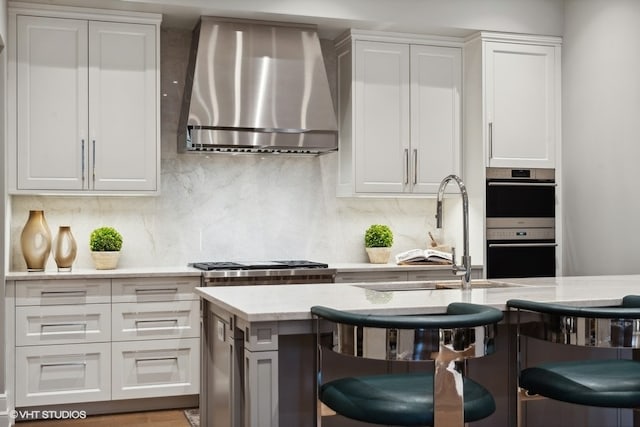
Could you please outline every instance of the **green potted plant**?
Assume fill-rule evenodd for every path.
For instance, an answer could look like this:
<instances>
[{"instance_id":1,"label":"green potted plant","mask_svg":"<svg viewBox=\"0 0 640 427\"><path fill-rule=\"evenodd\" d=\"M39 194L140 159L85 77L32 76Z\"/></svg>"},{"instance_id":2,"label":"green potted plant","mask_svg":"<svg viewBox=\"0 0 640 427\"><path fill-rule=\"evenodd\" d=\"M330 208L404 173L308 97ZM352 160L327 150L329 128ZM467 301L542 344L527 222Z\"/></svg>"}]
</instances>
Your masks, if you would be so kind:
<instances>
[{"instance_id":1,"label":"green potted plant","mask_svg":"<svg viewBox=\"0 0 640 427\"><path fill-rule=\"evenodd\" d=\"M391 252L391 247L393 243L393 234L391 230L387 225L373 224L366 230L364 238L366 251L369 257L370 263L381 263L383 264L388 262Z\"/></svg>"},{"instance_id":2,"label":"green potted plant","mask_svg":"<svg viewBox=\"0 0 640 427\"><path fill-rule=\"evenodd\" d=\"M123 241L122 236L115 228L106 226L94 229L91 234L89 244L93 261L97 270L115 269L117 266Z\"/></svg>"}]
</instances>

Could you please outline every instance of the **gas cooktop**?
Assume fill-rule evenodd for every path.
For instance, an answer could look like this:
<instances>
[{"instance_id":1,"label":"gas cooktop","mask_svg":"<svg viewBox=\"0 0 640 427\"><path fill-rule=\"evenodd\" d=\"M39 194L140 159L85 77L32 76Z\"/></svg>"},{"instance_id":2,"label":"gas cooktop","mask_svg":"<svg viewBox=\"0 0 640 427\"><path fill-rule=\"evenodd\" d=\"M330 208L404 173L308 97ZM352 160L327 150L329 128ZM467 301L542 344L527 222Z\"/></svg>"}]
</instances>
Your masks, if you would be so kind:
<instances>
[{"instance_id":1,"label":"gas cooktop","mask_svg":"<svg viewBox=\"0 0 640 427\"><path fill-rule=\"evenodd\" d=\"M196 262L191 265L195 268L207 271L218 270L261 270L284 269L297 269L320 268L328 268L327 264L303 260L280 260L278 261L261 261L239 262Z\"/></svg>"}]
</instances>

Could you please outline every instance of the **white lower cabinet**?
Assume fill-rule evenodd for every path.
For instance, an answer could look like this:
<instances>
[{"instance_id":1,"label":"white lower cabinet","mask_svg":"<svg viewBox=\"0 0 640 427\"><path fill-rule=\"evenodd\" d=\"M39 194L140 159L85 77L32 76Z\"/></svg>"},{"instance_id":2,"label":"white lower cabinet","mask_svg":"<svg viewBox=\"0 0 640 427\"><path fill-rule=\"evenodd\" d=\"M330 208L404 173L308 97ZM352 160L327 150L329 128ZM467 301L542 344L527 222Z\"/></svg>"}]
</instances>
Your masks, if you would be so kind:
<instances>
[{"instance_id":1,"label":"white lower cabinet","mask_svg":"<svg viewBox=\"0 0 640 427\"><path fill-rule=\"evenodd\" d=\"M38 306L21 306L16 308L16 346L84 343L95 342L109 342L111 338L111 304L88 304L81 309L76 306L68 305L48 306L44 307Z\"/></svg>"},{"instance_id":2,"label":"white lower cabinet","mask_svg":"<svg viewBox=\"0 0 640 427\"><path fill-rule=\"evenodd\" d=\"M194 293L195 287L200 286L200 277L137 277L135 278L118 278L112 280L112 303L121 303L132 302L136 303L159 302L170 302L182 300L199 300Z\"/></svg>"},{"instance_id":3,"label":"white lower cabinet","mask_svg":"<svg viewBox=\"0 0 640 427\"><path fill-rule=\"evenodd\" d=\"M110 373L111 369L111 322L110 281L102 279L90 280L29 280L20 282L13 292L15 296L15 407L99 401L110 399L111 393Z\"/></svg>"},{"instance_id":4,"label":"white lower cabinet","mask_svg":"<svg viewBox=\"0 0 640 427\"><path fill-rule=\"evenodd\" d=\"M170 304L153 302L147 303L128 303L114 304L112 314L112 341L127 340L139 340L160 339L184 337L198 337L200 328L199 317L199 300L189 300L185 301L179 301Z\"/></svg>"},{"instance_id":5,"label":"white lower cabinet","mask_svg":"<svg viewBox=\"0 0 640 427\"><path fill-rule=\"evenodd\" d=\"M200 302L193 289L200 284L200 277L179 278L153 278L112 279L112 355L114 367L112 371L112 400L195 394L199 393L200 352L199 348L200 326Z\"/></svg>"},{"instance_id":6,"label":"white lower cabinet","mask_svg":"<svg viewBox=\"0 0 640 427\"><path fill-rule=\"evenodd\" d=\"M63 279L61 280L29 280L18 282L15 292L15 302L16 306L38 306L61 305L81 305L85 307L90 304L103 303L109 303L111 298L111 289L110 280L106 279L79 280L77 279Z\"/></svg>"},{"instance_id":7,"label":"white lower cabinet","mask_svg":"<svg viewBox=\"0 0 640 427\"><path fill-rule=\"evenodd\" d=\"M16 347L16 407L84 402L109 400L111 396L110 378L111 364L110 343L101 343Z\"/></svg>"},{"instance_id":8,"label":"white lower cabinet","mask_svg":"<svg viewBox=\"0 0 640 427\"><path fill-rule=\"evenodd\" d=\"M112 356L113 364L119 368L112 370L112 399L124 399L150 397L158 397L199 393L199 338L116 342L112 343Z\"/></svg>"},{"instance_id":9,"label":"white lower cabinet","mask_svg":"<svg viewBox=\"0 0 640 427\"><path fill-rule=\"evenodd\" d=\"M8 295L13 296L13 303L9 306L16 319L11 341L15 342L15 379L16 407L22 407L189 395L199 394L200 326L200 302L193 289L200 284L200 276L188 277L151 277L92 279L64 279L8 281Z\"/></svg>"}]
</instances>

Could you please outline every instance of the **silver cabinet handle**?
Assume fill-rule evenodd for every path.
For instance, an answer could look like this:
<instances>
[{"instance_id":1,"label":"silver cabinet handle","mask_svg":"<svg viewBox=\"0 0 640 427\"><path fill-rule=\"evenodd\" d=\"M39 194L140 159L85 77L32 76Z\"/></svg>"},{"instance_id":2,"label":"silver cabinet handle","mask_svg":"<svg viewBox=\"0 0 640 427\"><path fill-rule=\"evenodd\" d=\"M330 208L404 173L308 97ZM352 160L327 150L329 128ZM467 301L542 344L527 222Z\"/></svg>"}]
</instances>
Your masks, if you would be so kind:
<instances>
[{"instance_id":1,"label":"silver cabinet handle","mask_svg":"<svg viewBox=\"0 0 640 427\"><path fill-rule=\"evenodd\" d=\"M135 323L137 329L139 324L160 323L171 323L175 325L178 325L178 319L159 319L155 320L136 320Z\"/></svg>"},{"instance_id":2,"label":"silver cabinet handle","mask_svg":"<svg viewBox=\"0 0 640 427\"><path fill-rule=\"evenodd\" d=\"M409 180L409 154L408 149L404 148L404 184L408 186Z\"/></svg>"},{"instance_id":3,"label":"silver cabinet handle","mask_svg":"<svg viewBox=\"0 0 640 427\"><path fill-rule=\"evenodd\" d=\"M51 296L78 296L82 297L87 295L87 291L85 290L72 290L68 291L41 291L41 295L42 297Z\"/></svg>"},{"instance_id":4,"label":"silver cabinet handle","mask_svg":"<svg viewBox=\"0 0 640 427\"><path fill-rule=\"evenodd\" d=\"M489 244L489 248L517 248L538 247L556 247L559 245L556 243L506 243L502 244Z\"/></svg>"},{"instance_id":5,"label":"silver cabinet handle","mask_svg":"<svg viewBox=\"0 0 640 427\"><path fill-rule=\"evenodd\" d=\"M59 367L63 367L67 366L72 367L86 367L87 363L87 362L66 362L61 363L53 363L41 364L40 366L41 370L45 369L46 368Z\"/></svg>"},{"instance_id":6,"label":"silver cabinet handle","mask_svg":"<svg viewBox=\"0 0 640 427\"><path fill-rule=\"evenodd\" d=\"M147 358L135 359L135 364L147 362L166 361L173 361L178 362L178 357L176 356L172 356L174 357L165 357L151 358Z\"/></svg>"},{"instance_id":7,"label":"silver cabinet handle","mask_svg":"<svg viewBox=\"0 0 640 427\"><path fill-rule=\"evenodd\" d=\"M135 289L135 293L138 294L148 294L167 293L176 293L178 292L178 288L151 288L149 289Z\"/></svg>"},{"instance_id":8,"label":"silver cabinet handle","mask_svg":"<svg viewBox=\"0 0 640 427\"><path fill-rule=\"evenodd\" d=\"M85 140L84 137L81 141L81 171L82 187L84 190L85 180Z\"/></svg>"},{"instance_id":9,"label":"silver cabinet handle","mask_svg":"<svg viewBox=\"0 0 640 427\"><path fill-rule=\"evenodd\" d=\"M499 186L528 187L555 187L558 185L554 182L489 182L487 186Z\"/></svg>"},{"instance_id":10,"label":"silver cabinet handle","mask_svg":"<svg viewBox=\"0 0 640 427\"><path fill-rule=\"evenodd\" d=\"M87 327L87 323L50 323L46 324L41 324L41 330L44 334L44 330L45 328L66 327L78 327L81 329L80 330L76 332L86 332ZM71 331L64 331L67 332L73 332Z\"/></svg>"},{"instance_id":11,"label":"silver cabinet handle","mask_svg":"<svg viewBox=\"0 0 640 427\"><path fill-rule=\"evenodd\" d=\"M413 149L413 183L414 185L417 184L417 170L418 166L417 149Z\"/></svg>"},{"instance_id":12,"label":"silver cabinet handle","mask_svg":"<svg viewBox=\"0 0 640 427\"><path fill-rule=\"evenodd\" d=\"M489 139L488 144L489 154L489 158L491 158L493 157L492 153L493 133L493 123L489 121L488 126Z\"/></svg>"},{"instance_id":13,"label":"silver cabinet handle","mask_svg":"<svg viewBox=\"0 0 640 427\"><path fill-rule=\"evenodd\" d=\"M96 142L94 138L92 141L93 148L92 153L92 176L93 186L95 190L95 183L96 177L95 173L96 165Z\"/></svg>"}]
</instances>

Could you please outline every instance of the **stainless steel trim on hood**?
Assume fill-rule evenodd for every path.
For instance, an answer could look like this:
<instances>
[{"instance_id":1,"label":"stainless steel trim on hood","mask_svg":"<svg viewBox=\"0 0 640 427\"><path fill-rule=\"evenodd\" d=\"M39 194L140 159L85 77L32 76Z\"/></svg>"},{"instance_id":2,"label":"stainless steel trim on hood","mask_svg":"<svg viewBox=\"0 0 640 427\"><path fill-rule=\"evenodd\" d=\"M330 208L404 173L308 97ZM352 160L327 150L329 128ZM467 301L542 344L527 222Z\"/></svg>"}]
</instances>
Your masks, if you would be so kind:
<instances>
[{"instance_id":1,"label":"stainless steel trim on hood","mask_svg":"<svg viewBox=\"0 0 640 427\"><path fill-rule=\"evenodd\" d=\"M178 134L178 151L231 152L265 152L317 154L337 150L337 123L316 27L289 24L207 17L202 17L194 32Z\"/></svg>"}]
</instances>

